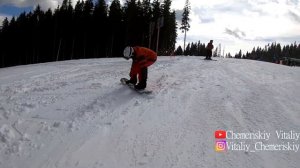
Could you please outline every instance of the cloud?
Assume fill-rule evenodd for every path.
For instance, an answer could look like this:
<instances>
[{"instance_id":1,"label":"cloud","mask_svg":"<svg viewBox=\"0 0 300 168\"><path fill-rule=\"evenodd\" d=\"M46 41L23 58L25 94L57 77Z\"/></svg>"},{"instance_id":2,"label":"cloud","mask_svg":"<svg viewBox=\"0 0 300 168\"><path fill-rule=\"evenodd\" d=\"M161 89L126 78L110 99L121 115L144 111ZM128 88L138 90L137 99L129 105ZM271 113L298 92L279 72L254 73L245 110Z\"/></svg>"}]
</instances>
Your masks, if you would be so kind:
<instances>
[{"instance_id":1,"label":"cloud","mask_svg":"<svg viewBox=\"0 0 300 168\"><path fill-rule=\"evenodd\" d=\"M245 37L246 35L246 33L242 31L238 30L240 29L231 30L227 28L225 28L225 33L229 35L234 36L236 38L241 39Z\"/></svg>"},{"instance_id":2,"label":"cloud","mask_svg":"<svg viewBox=\"0 0 300 168\"><path fill-rule=\"evenodd\" d=\"M1 10L0 17L0 26L1 26L4 19L6 16L10 20L13 15L16 16L17 16L22 12L27 11L25 12L33 10L38 4L40 5L42 10L46 10L50 8L53 9L57 8L61 4L63 0L0 0L0 12ZM78 0L72 0L72 4L75 5L77 1Z\"/></svg>"},{"instance_id":3,"label":"cloud","mask_svg":"<svg viewBox=\"0 0 300 168\"><path fill-rule=\"evenodd\" d=\"M0 6L7 5L11 5L19 7L26 7L31 6L30 4L30 0L20 0L22 1L18 0L1 0L0 2Z\"/></svg>"},{"instance_id":4,"label":"cloud","mask_svg":"<svg viewBox=\"0 0 300 168\"><path fill-rule=\"evenodd\" d=\"M213 17L203 18L202 17L200 18L202 23L210 23L215 21L215 19Z\"/></svg>"},{"instance_id":5,"label":"cloud","mask_svg":"<svg viewBox=\"0 0 300 168\"><path fill-rule=\"evenodd\" d=\"M212 15L212 13L215 13L210 11L210 10L203 7L196 7L192 9L193 12L198 18L201 22L202 23L210 23L215 21L215 19Z\"/></svg>"},{"instance_id":6,"label":"cloud","mask_svg":"<svg viewBox=\"0 0 300 168\"><path fill-rule=\"evenodd\" d=\"M58 5L62 3L62 0L1 0L0 5L0 6L5 5L9 5L17 7L30 7L34 8L35 7L39 4L40 5L42 9L46 9L50 8L53 9L57 7Z\"/></svg>"},{"instance_id":7,"label":"cloud","mask_svg":"<svg viewBox=\"0 0 300 168\"><path fill-rule=\"evenodd\" d=\"M176 11L175 9L176 17L177 22L181 24L182 17L183 11L184 10L181 10L177 9Z\"/></svg>"},{"instance_id":8,"label":"cloud","mask_svg":"<svg viewBox=\"0 0 300 168\"><path fill-rule=\"evenodd\" d=\"M299 0L287 0L287 2L286 0L287 4L298 5L299 4Z\"/></svg>"},{"instance_id":9,"label":"cloud","mask_svg":"<svg viewBox=\"0 0 300 168\"><path fill-rule=\"evenodd\" d=\"M0 12L0 26L2 26L2 24L5 18L9 18L7 19L9 20L13 17L8 15L2 14Z\"/></svg>"},{"instance_id":10,"label":"cloud","mask_svg":"<svg viewBox=\"0 0 300 168\"><path fill-rule=\"evenodd\" d=\"M300 15L297 14L291 11L289 11L288 14L289 16L292 20L298 22L296 23L300 23Z\"/></svg>"},{"instance_id":11,"label":"cloud","mask_svg":"<svg viewBox=\"0 0 300 168\"><path fill-rule=\"evenodd\" d=\"M60 5L61 5L63 0L0 0L0 6L7 5L11 5L17 7L35 7L39 4L41 7L41 8L45 10L50 8L53 9L57 8L59 4ZM72 0L73 7L74 6L78 0Z\"/></svg>"},{"instance_id":12,"label":"cloud","mask_svg":"<svg viewBox=\"0 0 300 168\"><path fill-rule=\"evenodd\" d=\"M250 49L255 45L271 41L291 41L293 42L299 38L300 22L300 0L219 0L215 1L209 0L190 0L192 8L191 17L192 19L190 23L191 27L187 37L190 40L189 36L196 37L202 41L210 38L215 39L215 43L221 43L226 45L227 50ZM181 9L185 2L181 0L174 0L174 9ZM178 32L178 40L184 35Z\"/></svg>"},{"instance_id":13,"label":"cloud","mask_svg":"<svg viewBox=\"0 0 300 168\"><path fill-rule=\"evenodd\" d=\"M271 42L275 42L290 43L294 43L295 41L299 43L300 35L294 35L292 36L281 36L265 37L258 37L254 40L256 41Z\"/></svg>"},{"instance_id":14,"label":"cloud","mask_svg":"<svg viewBox=\"0 0 300 168\"><path fill-rule=\"evenodd\" d=\"M61 5L63 0L0 0L0 27L2 24L2 22L6 16L7 17L10 19L13 16L18 16L20 13L25 11L26 12L30 11L36 8L38 4L39 6L40 4L41 9L47 11L45 10L52 9L52 10L56 8L60 5ZM72 1L72 5L75 6L78 0L70 0ZM86 0L82 0L84 1Z\"/></svg>"}]
</instances>

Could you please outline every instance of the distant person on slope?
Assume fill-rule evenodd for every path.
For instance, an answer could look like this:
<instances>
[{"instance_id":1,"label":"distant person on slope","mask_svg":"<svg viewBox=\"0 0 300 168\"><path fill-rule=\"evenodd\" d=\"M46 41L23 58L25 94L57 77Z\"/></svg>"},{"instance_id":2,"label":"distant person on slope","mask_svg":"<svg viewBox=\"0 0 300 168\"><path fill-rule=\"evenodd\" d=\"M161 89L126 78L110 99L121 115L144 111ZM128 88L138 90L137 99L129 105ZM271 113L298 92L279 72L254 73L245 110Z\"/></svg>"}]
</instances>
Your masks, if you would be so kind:
<instances>
[{"instance_id":1,"label":"distant person on slope","mask_svg":"<svg viewBox=\"0 0 300 168\"><path fill-rule=\"evenodd\" d=\"M145 89L147 85L148 67L154 63L157 59L157 53L152 50L148 48L136 46L134 47L127 46L124 50L123 53L124 58L128 60L132 57L132 64L130 74L130 80L127 81L127 85L129 83L135 85L135 89L140 90ZM137 85L137 81L138 79L138 83Z\"/></svg>"},{"instance_id":2,"label":"distant person on slope","mask_svg":"<svg viewBox=\"0 0 300 168\"><path fill-rule=\"evenodd\" d=\"M206 49L206 58L204 59L211 59L212 55L212 50L214 47L212 43L213 43L213 40L209 40L211 41L207 44Z\"/></svg>"}]
</instances>

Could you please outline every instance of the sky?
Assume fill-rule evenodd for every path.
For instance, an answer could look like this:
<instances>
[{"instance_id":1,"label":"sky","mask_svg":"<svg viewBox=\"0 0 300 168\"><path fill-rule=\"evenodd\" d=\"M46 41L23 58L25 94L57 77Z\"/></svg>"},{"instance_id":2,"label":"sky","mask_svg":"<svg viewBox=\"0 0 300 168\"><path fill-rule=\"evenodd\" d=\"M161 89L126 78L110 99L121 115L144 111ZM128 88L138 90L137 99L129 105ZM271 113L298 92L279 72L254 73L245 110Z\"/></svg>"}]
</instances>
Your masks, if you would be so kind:
<instances>
[{"instance_id":1,"label":"sky","mask_svg":"<svg viewBox=\"0 0 300 168\"><path fill-rule=\"evenodd\" d=\"M190 29L187 33L187 41L190 42L200 41L206 43L213 39L215 48L221 45L222 54L224 49L226 53L231 52L231 54L236 54L241 48L244 54L247 51L252 51L254 46L259 46L263 47L269 43L276 42L283 44L290 44L295 42L300 43L300 0L190 0L191 7L190 18ZM176 11L177 15L181 15L185 0L173 0L173 7ZM179 31L178 34L177 44L183 45L184 34ZM181 25L181 16L178 16L178 24Z\"/></svg>"},{"instance_id":2,"label":"sky","mask_svg":"<svg viewBox=\"0 0 300 168\"><path fill-rule=\"evenodd\" d=\"M300 0L189 0L191 8L190 15L190 29L187 33L187 42L195 42L199 41L206 44L213 39L215 48L221 46L222 52L236 54L241 48L244 54L247 51L251 51L254 47L259 46L263 47L268 44L274 42L278 42L282 44L290 44L295 42L300 43ZM39 4L43 9L54 8L61 4L62 0L0 0L0 23L6 17L10 18L24 11L28 12L33 9ZM186 0L172 0L172 9L176 11L178 27L181 25L182 11ZM183 46L184 33L182 33L178 28L178 35L176 47L179 45ZM77 0L73 0L74 5Z\"/></svg>"}]
</instances>

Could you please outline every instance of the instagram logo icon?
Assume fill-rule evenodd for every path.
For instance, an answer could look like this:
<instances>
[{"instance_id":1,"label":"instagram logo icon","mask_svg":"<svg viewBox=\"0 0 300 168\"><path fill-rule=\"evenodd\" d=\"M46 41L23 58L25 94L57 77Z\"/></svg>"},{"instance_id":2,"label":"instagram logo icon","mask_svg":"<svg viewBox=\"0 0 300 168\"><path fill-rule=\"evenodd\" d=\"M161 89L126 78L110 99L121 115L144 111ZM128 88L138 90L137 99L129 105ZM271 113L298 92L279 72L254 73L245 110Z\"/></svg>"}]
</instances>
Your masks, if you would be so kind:
<instances>
[{"instance_id":1,"label":"instagram logo icon","mask_svg":"<svg viewBox=\"0 0 300 168\"><path fill-rule=\"evenodd\" d=\"M215 137L217 140L215 142L215 151L217 152L221 152L226 151L226 131L224 130L216 130L215 133Z\"/></svg>"},{"instance_id":2,"label":"instagram logo icon","mask_svg":"<svg viewBox=\"0 0 300 168\"><path fill-rule=\"evenodd\" d=\"M215 145L215 151L217 152L221 152L226 151L226 140L216 140Z\"/></svg>"}]
</instances>

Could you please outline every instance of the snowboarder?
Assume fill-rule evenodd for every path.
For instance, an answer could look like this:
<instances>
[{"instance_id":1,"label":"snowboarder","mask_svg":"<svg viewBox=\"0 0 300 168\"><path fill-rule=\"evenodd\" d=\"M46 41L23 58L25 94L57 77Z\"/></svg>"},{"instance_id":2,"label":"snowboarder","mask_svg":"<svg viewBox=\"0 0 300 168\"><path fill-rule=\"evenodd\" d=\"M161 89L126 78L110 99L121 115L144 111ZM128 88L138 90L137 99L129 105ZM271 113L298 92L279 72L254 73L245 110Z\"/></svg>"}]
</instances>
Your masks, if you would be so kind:
<instances>
[{"instance_id":1,"label":"snowboarder","mask_svg":"<svg viewBox=\"0 0 300 168\"><path fill-rule=\"evenodd\" d=\"M206 49L206 58L204 59L211 59L212 55L212 50L214 47L212 43L213 43L213 40L209 40L211 41L207 44Z\"/></svg>"},{"instance_id":2,"label":"snowboarder","mask_svg":"<svg viewBox=\"0 0 300 168\"><path fill-rule=\"evenodd\" d=\"M128 46L124 48L123 54L124 58L128 60L132 57L132 64L130 74L130 80L126 81L128 85L130 83L134 85L135 89L140 90L146 89L147 83L148 67L154 63L157 59L157 53L152 50L148 48L137 46L134 47ZM138 80L138 85L137 83Z\"/></svg>"}]
</instances>

